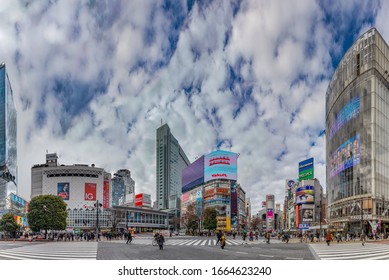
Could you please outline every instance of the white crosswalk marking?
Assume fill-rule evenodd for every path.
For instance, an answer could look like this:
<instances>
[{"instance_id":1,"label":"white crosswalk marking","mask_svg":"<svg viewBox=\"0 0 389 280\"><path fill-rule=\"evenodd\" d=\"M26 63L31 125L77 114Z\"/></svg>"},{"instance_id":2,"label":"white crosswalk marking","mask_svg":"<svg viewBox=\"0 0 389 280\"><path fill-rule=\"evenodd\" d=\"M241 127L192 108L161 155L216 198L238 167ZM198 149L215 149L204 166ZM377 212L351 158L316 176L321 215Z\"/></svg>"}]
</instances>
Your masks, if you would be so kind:
<instances>
[{"instance_id":1,"label":"white crosswalk marking","mask_svg":"<svg viewBox=\"0 0 389 280\"><path fill-rule=\"evenodd\" d=\"M171 238L167 237L169 238L165 238L165 245L170 246L215 246L217 241L215 238L188 238ZM265 242L262 240L247 241L245 242L240 239L226 239L226 245L230 246L245 245L249 246L251 245L262 244ZM139 244L144 245L151 245L151 238L140 238L132 240L132 244L137 245ZM111 242L120 243L125 242L120 240L109 241ZM274 241L274 243L279 243L278 241ZM216 244L220 246L220 243Z\"/></svg>"},{"instance_id":2,"label":"white crosswalk marking","mask_svg":"<svg viewBox=\"0 0 389 280\"><path fill-rule=\"evenodd\" d=\"M358 259L369 260L369 259L374 260L389 260L389 248L388 244L370 243L366 243L364 247L358 241L357 243L339 244L329 246L326 244L310 244L310 246L315 252L320 259L326 260L354 260Z\"/></svg>"},{"instance_id":3,"label":"white crosswalk marking","mask_svg":"<svg viewBox=\"0 0 389 280\"><path fill-rule=\"evenodd\" d=\"M78 259L96 259L97 251L97 242L56 242L51 243L37 244L39 245L26 244L25 246L9 249L4 250L0 250L0 259L31 260L35 259L38 260L55 260Z\"/></svg>"}]
</instances>

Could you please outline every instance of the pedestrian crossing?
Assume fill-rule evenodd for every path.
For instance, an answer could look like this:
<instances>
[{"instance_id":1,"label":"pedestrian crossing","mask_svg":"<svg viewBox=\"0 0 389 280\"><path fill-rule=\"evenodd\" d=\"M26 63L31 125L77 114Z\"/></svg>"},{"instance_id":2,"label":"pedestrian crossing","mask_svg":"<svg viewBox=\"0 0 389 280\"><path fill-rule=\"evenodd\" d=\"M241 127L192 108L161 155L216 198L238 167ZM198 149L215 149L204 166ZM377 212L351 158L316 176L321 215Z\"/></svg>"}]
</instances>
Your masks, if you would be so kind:
<instances>
[{"instance_id":1,"label":"pedestrian crossing","mask_svg":"<svg viewBox=\"0 0 389 280\"><path fill-rule=\"evenodd\" d=\"M52 242L48 243L38 244L33 244L29 243L22 246L16 248L6 249L0 250L0 259L19 260L62 260L81 259L85 260L90 259L96 259L98 242Z\"/></svg>"},{"instance_id":2,"label":"pedestrian crossing","mask_svg":"<svg viewBox=\"0 0 389 280\"><path fill-rule=\"evenodd\" d=\"M218 240L214 239L208 239L194 238L178 239L174 238L170 239L165 237L165 241L164 245L179 246L215 246ZM227 239L226 241L226 245L247 245L262 244L265 242L263 239L259 240L249 241L244 241L240 239ZM152 238L144 238L140 239L133 239L132 243L130 244L139 245L151 245L152 243ZM114 241L117 242L124 242L122 241ZM219 242L218 245L220 244Z\"/></svg>"},{"instance_id":3,"label":"pedestrian crossing","mask_svg":"<svg viewBox=\"0 0 389 280\"><path fill-rule=\"evenodd\" d=\"M319 259L326 260L385 260L389 260L389 244L369 243L365 243L365 246L358 242L355 243L339 244L331 244L329 247L326 243L316 244L309 244L309 245L317 255Z\"/></svg>"}]
</instances>

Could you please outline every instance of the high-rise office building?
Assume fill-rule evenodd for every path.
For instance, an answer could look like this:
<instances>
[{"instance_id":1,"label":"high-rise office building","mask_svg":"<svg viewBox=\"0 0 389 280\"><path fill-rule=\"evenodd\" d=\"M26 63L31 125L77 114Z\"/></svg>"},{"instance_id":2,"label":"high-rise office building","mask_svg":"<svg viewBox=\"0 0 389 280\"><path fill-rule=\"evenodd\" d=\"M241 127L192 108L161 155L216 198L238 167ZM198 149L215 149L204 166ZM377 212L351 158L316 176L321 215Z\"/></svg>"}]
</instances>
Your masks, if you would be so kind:
<instances>
[{"instance_id":1,"label":"high-rise office building","mask_svg":"<svg viewBox=\"0 0 389 280\"><path fill-rule=\"evenodd\" d=\"M180 199L181 195L182 179L181 175L184 168L190 164L190 162L187 157L176 138L172 134L168 125L165 124L157 129L156 146L156 202L158 210L164 209L168 209L177 215L180 208Z\"/></svg>"},{"instance_id":2,"label":"high-rise office building","mask_svg":"<svg viewBox=\"0 0 389 280\"><path fill-rule=\"evenodd\" d=\"M17 193L17 115L11 85L7 73L5 64L3 62L0 66L0 211L4 210L6 206L6 197L12 193Z\"/></svg>"},{"instance_id":3,"label":"high-rise office building","mask_svg":"<svg viewBox=\"0 0 389 280\"><path fill-rule=\"evenodd\" d=\"M134 200L135 194L135 181L131 177L131 172L126 169L119 169L114 175L112 179L112 206L118 206L126 204L132 207L134 206L135 198Z\"/></svg>"},{"instance_id":4,"label":"high-rise office building","mask_svg":"<svg viewBox=\"0 0 389 280\"><path fill-rule=\"evenodd\" d=\"M389 69L389 47L377 30L372 28L358 38L345 54L338 66L333 76L326 93L326 130L327 192L329 212L328 220L333 228L351 232L370 232L385 233L389 231L389 91L388 73Z\"/></svg>"}]
</instances>

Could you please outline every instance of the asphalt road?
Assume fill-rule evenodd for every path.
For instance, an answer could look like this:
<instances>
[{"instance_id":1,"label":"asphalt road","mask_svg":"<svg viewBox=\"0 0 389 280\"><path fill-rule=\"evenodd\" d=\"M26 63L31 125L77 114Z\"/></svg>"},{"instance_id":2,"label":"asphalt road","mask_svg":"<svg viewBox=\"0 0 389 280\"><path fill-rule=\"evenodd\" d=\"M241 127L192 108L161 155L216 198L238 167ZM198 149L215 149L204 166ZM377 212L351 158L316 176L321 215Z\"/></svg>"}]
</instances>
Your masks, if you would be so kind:
<instances>
[{"instance_id":1,"label":"asphalt road","mask_svg":"<svg viewBox=\"0 0 389 280\"><path fill-rule=\"evenodd\" d=\"M217 246L179 246L165 245L163 250L159 250L158 246L151 246L151 239L149 244L126 244L125 240L122 242L99 242L97 257L98 260L312 260L316 259L314 254L310 250L308 245L304 243L288 243L290 244L281 243L236 245L226 246L224 250Z\"/></svg>"}]
</instances>

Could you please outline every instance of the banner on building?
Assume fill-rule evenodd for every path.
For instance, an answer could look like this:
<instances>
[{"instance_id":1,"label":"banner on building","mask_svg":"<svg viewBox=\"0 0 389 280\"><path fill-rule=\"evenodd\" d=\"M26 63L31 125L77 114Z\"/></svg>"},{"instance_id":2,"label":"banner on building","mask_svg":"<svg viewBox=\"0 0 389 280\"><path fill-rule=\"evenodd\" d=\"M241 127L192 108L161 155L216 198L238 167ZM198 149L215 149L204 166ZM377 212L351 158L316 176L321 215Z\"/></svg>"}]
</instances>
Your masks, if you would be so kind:
<instances>
[{"instance_id":1,"label":"banner on building","mask_svg":"<svg viewBox=\"0 0 389 280\"><path fill-rule=\"evenodd\" d=\"M303 180L313 179L314 177L314 160L315 159L311 158L298 163L299 164L299 180L300 182Z\"/></svg>"},{"instance_id":2,"label":"banner on building","mask_svg":"<svg viewBox=\"0 0 389 280\"><path fill-rule=\"evenodd\" d=\"M110 188L109 181L108 179L104 179L103 192L103 208L109 208L110 192Z\"/></svg>"},{"instance_id":3,"label":"banner on building","mask_svg":"<svg viewBox=\"0 0 389 280\"><path fill-rule=\"evenodd\" d=\"M57 186L57 196L61 197L64 200L69 200L70 189L69 182L65 182L63 183L58 183Z\"/></svg>"},{"instance_id":4,"label":"banner on building","mask_svg":"<svg viewBox=\"0 0 389 280\"><path fill-rule=\"evenodd\" d=\"M96 191L97 187L95 183L85 183L85 189L84 196L84 200L91 201L95 201L96 199Z\"/></svg>"}]
</instances>

